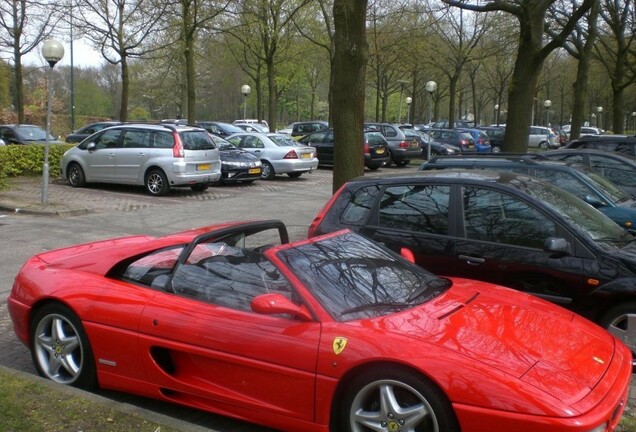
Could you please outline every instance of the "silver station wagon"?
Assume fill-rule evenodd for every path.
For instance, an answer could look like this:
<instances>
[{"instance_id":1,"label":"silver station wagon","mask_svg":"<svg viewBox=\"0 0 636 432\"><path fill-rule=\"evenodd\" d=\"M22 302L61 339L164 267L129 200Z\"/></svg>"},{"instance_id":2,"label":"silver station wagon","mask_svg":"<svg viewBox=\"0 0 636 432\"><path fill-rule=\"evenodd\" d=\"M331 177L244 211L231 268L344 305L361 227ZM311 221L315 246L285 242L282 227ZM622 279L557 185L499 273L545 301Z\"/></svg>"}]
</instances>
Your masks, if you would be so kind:
<instances>
[{"instance_id":1,"label":"silver station wagon","mask_svg":"<svg viewBox=\"0 0 636 432\"><path fill-rule=\"evenodd\" d=\"M149 194L158 196L167 194L171 187L189 187L196 191L205 191L210 183L218 181L221 175L221 164L217 147L205 129L193 127L163 124L158 125L126 124L108 128L90 135L74 148L70 149L63 155L60 165L61 174L73 187L80 187L92 182L143 185Z\"/></svg>"}]
</instances>

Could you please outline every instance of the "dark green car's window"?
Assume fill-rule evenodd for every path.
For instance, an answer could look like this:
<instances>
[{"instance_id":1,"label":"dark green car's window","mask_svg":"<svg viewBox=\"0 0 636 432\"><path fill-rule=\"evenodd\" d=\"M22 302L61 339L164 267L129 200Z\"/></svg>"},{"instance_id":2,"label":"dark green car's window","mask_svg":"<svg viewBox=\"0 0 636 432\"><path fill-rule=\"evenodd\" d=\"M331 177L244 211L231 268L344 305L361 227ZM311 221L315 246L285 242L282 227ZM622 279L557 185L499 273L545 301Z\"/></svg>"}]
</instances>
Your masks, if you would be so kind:
<instances>
[{"instance_id":1,"label":"dark green car's window","mask_svg":"<svg viewBox=\"0 0 636 432\"><path fill-rule=\"evenodd\" d=\"M486 241L542 249L546 239L556 235L556 227L553 221L549 219L537 210L526 203L514 197L493 190L471 187L465 187L464 192L464 219L465 231L467 239Z\"/></svg>"},{"instance_id":2,"label":"dark green car's window","mask_svg":"<svg viewBox=\"0 0 636 432\"><path fill-rule=\"evenodd\" d=\"M379 225L384 227L400 229L411 231L448 235L448 221L450 186L418 185L388 187L381 198L379 212Z\"/></svg>"}]
</instances>

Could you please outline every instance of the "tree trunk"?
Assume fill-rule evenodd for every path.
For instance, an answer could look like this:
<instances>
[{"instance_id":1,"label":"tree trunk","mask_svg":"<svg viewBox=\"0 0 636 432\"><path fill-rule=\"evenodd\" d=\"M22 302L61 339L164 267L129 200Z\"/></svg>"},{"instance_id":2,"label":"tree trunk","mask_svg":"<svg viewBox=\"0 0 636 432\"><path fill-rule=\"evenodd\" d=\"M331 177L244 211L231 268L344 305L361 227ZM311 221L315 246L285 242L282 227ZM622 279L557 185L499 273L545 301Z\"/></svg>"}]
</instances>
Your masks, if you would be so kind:
<instances>
[{"instance_id":1,"label":"tree trunk","mask_svg":"<svg viewBox=\"0 0 636 432\"><path fill-rule=\"evenodd\" d=\"M578 62L577 75L575 83L573 85L574 100L572 110L572 118L570 132L570 140L574 140L579 138L586 110L587 103L589 68L589 56L581 55Z\"/></svg>"},{"instance_id":2,"label":"tree trunk","mask_svg":"<svg viewBox=\"0 0 636 432\"><path fill-rule=\"evenodd\" d=\"M365 95L365 73L368 56L368 46L366 36L366 11L368 0L334 0L333 12L335 31L335 46L334 65L335 75L339 78L331 89L335 115L333 119L334 140L337 144L334 149L333 192L337 190L349 179L362 175L364 171L363 140L364 107Z\"/></svg>"},{"instance_id":3,"label":"tree trunk","mask_svg":"<svg viewBox=\"0 0 636 432\"><path fill-rule=\"evenodd\" d=\"M123 123L128 120L128 109L129 89L130 83L129 74L129 70L126 56L122 54L121 61L121 69L122 91L120 105L120 119Z\"/></svg>"},{"instance_id":4,"label":"tree trunk","mask_svg":"<svg viewBox=\"0 0 636 432\"><path fill-rule=\"evenodd\" d=\"M15 109L17 113L18 119L18 123L21 124L25 123L24 102L23 72L21 57L22 58L19 48L14 51L15 77Z\"/></svg>"},{"instance_id":5,"label":"tree trunk","mask_svg":"<svg viewBox=\"0 0 636 432\"><path fill-rule=\"evenodd\" d=\"M268 120L270 132L274 132L276 128L276 107L277 97L275 77L275 60L273 56L268 56L266 59L267 74L268 88Z\"/></svg>"},{"instance_id":6,"label":"tree trunk","mask_svg":"<svg viewBox=\"0 0 636 432\"><path fill-rule=\"evenodd\" d=\"M449 104L448 127L449 129L453 129L455 125L456 105L456 99L457 85L459 78L459 74L456 74L450 77L449 84Z\"/></svg>"}]
</instances>

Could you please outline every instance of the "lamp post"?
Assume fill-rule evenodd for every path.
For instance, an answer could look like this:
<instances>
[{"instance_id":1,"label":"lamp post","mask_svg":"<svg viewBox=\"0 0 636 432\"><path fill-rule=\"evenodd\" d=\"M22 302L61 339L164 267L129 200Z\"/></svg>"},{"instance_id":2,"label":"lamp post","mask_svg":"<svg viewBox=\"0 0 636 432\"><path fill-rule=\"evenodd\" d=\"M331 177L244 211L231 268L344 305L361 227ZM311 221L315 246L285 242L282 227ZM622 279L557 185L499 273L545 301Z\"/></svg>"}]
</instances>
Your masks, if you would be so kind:
<instances>
[{"instance_id":1,"label":"lamp post","mask_svg":"<svg viewBox=\"0 0 636 432\"><path fill-rule=\"evenodd\" d=\"M632 112L631 114L633 121L633 129L636 134L636 111Z\"/></svg>"},{"instance_id":2,"label":"lamp post","mask_svg":"<svg viewBox=\"0 0 636 432\"><path fill-rule=\"evenodd\" d=\"M596 117L596 113L592 113L591 116L591 117L593 120L594 125L596 128L597 124Z\"/></svg>"},{"instance_id":3,"label":"lamp post","mask_svg":"<svg viewBox=\"0 0 636 432\"><path fill-rule=\"evenodd\" d=\"M407 105L407 124L410 124L410 107L412 102L412 98L409 96L407 96L405 100L405 101Z\"/></svg>"},{"instance_id":4,"label":"lamp post","mask_svg":"<svg viewBox=\"0 0 636 432\"><path fill-rule=\"evenodd\" d=\"M430 96L429 105L429 125L432 121L432 117L433 109L432 111L433 99L433 94L437 89L437 83L434 81L428 81L425 87Z\"/></svg>"},{"instance_id":5,"label":"lamp post","mask_svg":"<svg viewBox=\"0 0 636 432\"><path fill-rule=\"evenodd\" d=\"M43 205L47 203L47 199L49 179L49 142L50 130L51 108L51 78L53 68L57 62L61 60L64 54L64 48L60 42L52 39L48 39L43 42L43 45L41 51L42 55L48 63L50 67L47 72L47 103L46 126L46 132L44 154L43 177L41 200L41 204Z\"/></svg>"},{"instance_id":6,"label":"lamp post","mask_svg":"<svg viewBox=\"0 0 636 432\"><path fill-rule=\"evenodd\" d=\"M549 110L551 106L552 102L548 99L544 101L544 105L546 112L546 127L549 127Z\"/></svg>"},{"instance_id":7,"label":"lamp post","mask_svg":"<svg viewBox=\"0 0 636 432\"><path fill-rule=\"evenodd\" d=\"M603 111L603 107L602 106L598 106L597 108L598 116L598 122L597 127L601 128L602 126L602 115L601 115Z\"/></svg>"},{"instance_id":8,"label":"lamp post","mask_svg":"<svg viewBox=\"0 0 636 432\"><path fill-rule=\"evenodd\" d=\"M246 100L251 91L251 87L248 85L246 84L241 87L241 91L244 97L243 110L243 120L247 119L246 118Z\"/></svg>"},{"instance_id":9,"label":"lamp post","mask_svg":"<svg viewBox=\"0 0 636 432\"><path fill-rule=\"evenodd\" d=\"M494 106L495 114L495 120L496 126L499 126L499 108L500 108L499 104L495 104Z\"/></svg>"}]
</instances>

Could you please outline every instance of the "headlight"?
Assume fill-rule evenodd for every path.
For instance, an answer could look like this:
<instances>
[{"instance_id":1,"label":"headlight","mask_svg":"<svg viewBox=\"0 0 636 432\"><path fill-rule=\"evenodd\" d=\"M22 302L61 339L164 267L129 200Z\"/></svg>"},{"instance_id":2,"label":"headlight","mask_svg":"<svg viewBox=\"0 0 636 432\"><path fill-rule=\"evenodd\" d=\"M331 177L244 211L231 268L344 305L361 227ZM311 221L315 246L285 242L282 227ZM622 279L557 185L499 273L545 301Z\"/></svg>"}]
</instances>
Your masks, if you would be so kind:
<instances>
[{"instance_id":1,"label":"headlight","mask_svg":"<svg viewBox=\"0 0 636 432\"><path fill-rule=\"evenodd\" d=\"M607 424L605 423L601 425L587 432L605 432L607 428Z\"/></svg>"},{"instance_id":2,"label":"headlight","mask_svg":"<svg viewBox=\"0 0 636 432\"><path fill-rule=\"evenodd\" d=\"M256 166L251 162L231 161L222 161L222 165L231 168L238 168ZM260 160L259 163L260 165Z\"/></svg>"}]
</instances>

